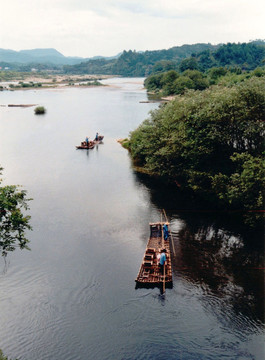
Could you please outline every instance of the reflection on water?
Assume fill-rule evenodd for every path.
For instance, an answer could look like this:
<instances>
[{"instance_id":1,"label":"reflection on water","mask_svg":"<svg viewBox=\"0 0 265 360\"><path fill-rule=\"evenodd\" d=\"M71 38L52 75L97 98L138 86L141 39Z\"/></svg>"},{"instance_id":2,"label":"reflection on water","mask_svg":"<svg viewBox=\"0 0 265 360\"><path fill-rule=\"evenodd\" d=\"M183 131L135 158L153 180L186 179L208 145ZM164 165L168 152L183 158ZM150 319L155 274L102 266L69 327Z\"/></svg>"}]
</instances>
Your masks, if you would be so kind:
<instances>
[{"instance_id":1,"label":"reflection on water","mask_svg":"<svg viewBox=\"0 0 265 360\"><path fill-rule=\"evenodd\" d=\"M213 294L232 306L235 312L250 318L250 321L260 321L264 323L264 245L262 230L251 231L244 225L242 217L237 213L222 211L210 210L207 205L190 198L172 188L166 188L144 175L137 174L138 181L149 188L152 200L158 208L165 209L170 220L174 248L176 253L173 257L173 268L176 276L182 276L201 286L207 294Z\"/></svg>"}]
</instances>

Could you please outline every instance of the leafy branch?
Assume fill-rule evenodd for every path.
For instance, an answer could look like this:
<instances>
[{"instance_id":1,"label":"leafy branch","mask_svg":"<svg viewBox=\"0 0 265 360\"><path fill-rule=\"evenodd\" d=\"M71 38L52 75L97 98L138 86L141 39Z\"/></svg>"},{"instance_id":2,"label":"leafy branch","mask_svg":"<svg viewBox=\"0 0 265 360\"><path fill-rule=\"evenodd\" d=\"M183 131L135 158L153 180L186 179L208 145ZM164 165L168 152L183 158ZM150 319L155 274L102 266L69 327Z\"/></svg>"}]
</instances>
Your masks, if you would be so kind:
<instances>
[{"instance_id":1,"label":"leafy branch","mask_svg":"<svg viewBox=\"0 0 265 360\"><path fill-rule=\"evenodd\" d=\"M6 256L8 252L13 251L18 247L21 249L25 248L29 250L28 244L29 242L25 235L25 230L32 230L30 223L29 225L30 217L22 212L29 209L28 202L33 199L27 198L27 194L25 190L20 189L21 186L9 185L4 187L0 186L0 251L2 252L2 256ZM0 171L2 170L0 167Z\"/></svg>"}]
</instances>

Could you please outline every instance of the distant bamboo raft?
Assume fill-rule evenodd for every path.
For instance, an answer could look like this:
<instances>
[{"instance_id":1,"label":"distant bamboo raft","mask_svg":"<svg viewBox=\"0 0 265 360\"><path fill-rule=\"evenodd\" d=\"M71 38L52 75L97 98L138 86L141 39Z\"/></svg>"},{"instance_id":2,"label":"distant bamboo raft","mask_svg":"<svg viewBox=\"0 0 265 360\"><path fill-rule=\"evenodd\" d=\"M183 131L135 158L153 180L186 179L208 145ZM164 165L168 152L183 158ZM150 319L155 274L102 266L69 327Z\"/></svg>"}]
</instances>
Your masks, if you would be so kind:
<instances>
[{"instance_id":1,"label":"distant bamboo raft","mask_svg":"<svg viewBox=\"0 0 265 360\"><path fill-rule=\"evenodd\" d=\"M37 105L35 104L8 104L8 107L31 107Z\"/></svg>"},{"instance_id":2,"label":"distant bamboo raft","mask_svg":"<svg viewBox=\"0 0 265 360\"><path fill-rule=\"evenodd\" d=\"M171 289L173 285L172 280L172 271L170 251L169 237L165 241L163 234L163 226L166 222L158 222L156 223L150 223L150 236L147 245L146 249L140 269L138 275L136 279L136 287L155 287L164 286ZM159 257L162 249L166 249L166 254L165 275L160 272L159 261Z\"/></svg>"}]
</instances>

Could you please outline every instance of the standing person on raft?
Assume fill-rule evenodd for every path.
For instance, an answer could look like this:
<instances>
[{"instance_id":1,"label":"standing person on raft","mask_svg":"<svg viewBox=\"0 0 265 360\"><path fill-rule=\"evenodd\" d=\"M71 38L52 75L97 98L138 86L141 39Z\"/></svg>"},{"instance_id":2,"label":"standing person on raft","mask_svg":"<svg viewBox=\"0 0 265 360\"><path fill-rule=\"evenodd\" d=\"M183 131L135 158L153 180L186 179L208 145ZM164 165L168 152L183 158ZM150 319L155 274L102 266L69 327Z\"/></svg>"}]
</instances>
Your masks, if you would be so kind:
<instances>
[{"instance_id":1,"label":"standing person on raft","mask_svg":"<svg viewBox=\"0 0 265 360\"><path fill-rule=\"evenodd\" d=\"M164 240L167 240L169 235L168 229L168 225L165 223L163 226L163 230Z\"/></svg>"},{"instance_id":2,"label":"standing person on raft","mask_svg":"<svg viewBox=\"0 0 265 360\"><path fill-rule=\"evenodd\" d=\"M163 249L161 252L160 258L159 261L159 265L160 273L164 274L162 273L164 273L163 270L165 265L166 259L166 249Z\"/></svg>"}]
</instances>

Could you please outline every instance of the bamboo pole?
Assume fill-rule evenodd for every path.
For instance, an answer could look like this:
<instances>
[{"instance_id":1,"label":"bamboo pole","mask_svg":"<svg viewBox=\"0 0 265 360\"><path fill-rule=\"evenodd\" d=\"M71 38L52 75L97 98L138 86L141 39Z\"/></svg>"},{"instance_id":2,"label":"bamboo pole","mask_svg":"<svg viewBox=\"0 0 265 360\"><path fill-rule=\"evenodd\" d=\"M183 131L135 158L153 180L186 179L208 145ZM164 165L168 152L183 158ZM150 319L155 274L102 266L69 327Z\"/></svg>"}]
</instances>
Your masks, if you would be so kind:
<instances>
[{"instance_id":1,"label":"bamboo pole","mask_svg":"<svg viewBox=\"0 0 265 360\"><path fill-rule=\"evenodd\" d=\"M175 250L173 239L173 238L170 228L169 230L171 241L172 247L174 255L175 256L176 255ZM167 223L169 223L168 220L165 210L163 208L163 212Z\"/></svg>"},{"instance_id":2,"label":"bamboo pole","mask_svg":"<svg viewBox=\"0 0 265 360\"><path fill-rule=\"evenodd\" d=\"M161 211L161 219L160 223L161 227L161 240L162 238L161 249L165 248L164 247L164 239L163 228L162 213Z\"/></svg>"},{"instance_id":3,"label":"bamboo pole","mask_svg":"<svg viewBox=\"0 0 265 360\"><path fill-rule=\"evenodd\" d=\"M163 268L162 283L162 292L164 295L165 291L165 264L164 262ZM165 245L164 244L164 234L163 229L162 214L162 210L161 213L161 229L162 245L162 250L163 250Z\"/></svg>"},{"instance_id":4,"label":"bamboo pole","mask_svg":"<svg viewBox=\"0 0 265 360\"><path fill-rule=\"evenodd\" d=\"M165 210L163 209L162 208L166 222L168 222L167 216Z\"/></svg>"},{"instance_id":5,"label":"bamboo pole","mask_svg":"<svg viewBox=\"0 0 265 360\"><path fill-rule=\"evenodd\" d=\"M163 295L165 292L165 264L164 262L163 269Z\"/></svg>"}]
</instances>

